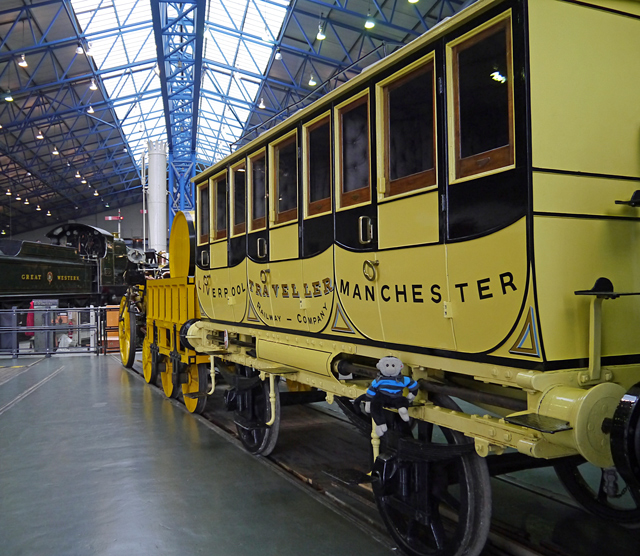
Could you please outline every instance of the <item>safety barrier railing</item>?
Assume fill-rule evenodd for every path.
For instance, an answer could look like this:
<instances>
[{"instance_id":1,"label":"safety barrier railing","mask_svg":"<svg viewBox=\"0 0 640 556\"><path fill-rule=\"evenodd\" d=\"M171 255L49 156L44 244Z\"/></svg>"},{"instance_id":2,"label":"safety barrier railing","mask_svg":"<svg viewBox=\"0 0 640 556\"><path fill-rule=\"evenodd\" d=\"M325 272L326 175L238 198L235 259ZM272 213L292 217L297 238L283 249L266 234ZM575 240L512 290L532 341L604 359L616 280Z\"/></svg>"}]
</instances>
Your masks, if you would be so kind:
<instances>
[{"instance_id":1,"label":"safety barrier railing","mask_svg":"<svg viewBox=\"0 0 640 556\"><path fill-rule=\"evenodd\" d=\"M44 355L48 357L57 354L81 353L103 354L107 352L106 307L97 307L91 306L80 308L59 308L51 307L22 309L15 307L11 309L0 310L0 356L8 356L13 358L30 355Z\"/></svg>"}]
</instances>

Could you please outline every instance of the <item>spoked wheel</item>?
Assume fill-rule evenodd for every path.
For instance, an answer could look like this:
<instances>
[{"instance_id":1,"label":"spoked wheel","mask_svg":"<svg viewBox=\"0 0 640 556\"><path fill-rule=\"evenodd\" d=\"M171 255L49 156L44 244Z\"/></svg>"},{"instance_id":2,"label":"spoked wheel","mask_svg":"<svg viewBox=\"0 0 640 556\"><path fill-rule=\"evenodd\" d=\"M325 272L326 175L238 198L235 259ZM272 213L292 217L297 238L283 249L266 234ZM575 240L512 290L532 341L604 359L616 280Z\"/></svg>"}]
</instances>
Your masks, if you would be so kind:
<instances>
[{"instance_id":1,"label":"spoked wheel","mask_svg":"<svg viewBox=\"0 0 640 556\"><path fill-rule=\"evenodd\" d=\"M119 313L119 343L121 359L123 365L128 368L132 367L135 361L136 343L136 318L135 313L130 312L129 297L130 296L126 295L121 299Z\"/></svg>"},{"instance_id":2,"label":"spoked wheel","mask_svg":"<svg viewBox=\"0 0 640 556\"><path fill-rule=\"evenodd\" d=\"M168 398L177 398L181 390L180 385L174 386L172 379L173 369L173 365L168 357L165 357L163 362L164 364L161 368L161 379L163 390L165 394Z\"/></svg>"},{"instance_id":3,"label":"spoked wheel","mask_svg":"<svg viewBox=\"0 0 640 556\"><path fill-rule=\"evenodd\" d=\"M374 462L374 474L378 479L373 482L374 493L380 513L391 535L404 552L412 556L477 556L483 549L489 532L491 512L491 492L490 479L486 461L476 454L472 443L462 433L423 422L418 422L418 439L407 437L398 439L395 450L388 449ZM441 400L444 407L455 404Z\"/></svg>"},{"instance_id":4,"label":"spoked wheel","mask_svg":"<svg viewBox=\"0 0 640 556\"><path fill-rule=\"evenodd\" d=\"M235 418L236 426L240 439L246 449L252 454L267 456L272 452L276 444L279 430L280 414L280 401L277 383L275 389L275 418L271 425L267 425L272 418L271 404L269 399L270 389L270 383L268 379L256 384L248 389L239 391L237 398L237 409ZM257 377L258 373L250 368L238 366L240 374L247 378Z\"/></svg>"},{"instance_id":5,"label":"spoked wheel","mask_svg":"<svg viewBox=\"0 0 640 556\"><path fill-rule=\"evenodd\" d=\"M640 527L640 492L636 486L627 484L614 467L603 469L597 467L587 462L580 464L564 462L554 466L557 475L562 484L575 500L588 511L600 518L618 523L624 526L633 528Z\"/></svg>"},{"instance_id":6,"label":"spoked wheel","mask_svg":"<svg viewBox=\"0 0 640 556\"><path fill-rule=\"evenodd\" d=\"M150 384L155 384L157 380L157 367L155 370L152 365L152 357L150 349L150 343L147 338L143 341L142 354L142 358L143 374L146 382Z\"/></svg>"},{"instance_id":7,"label":"spoked wheel","mask_svg":"<svg viewBox=\"0 0 640 556\"><path fill-rule=\"evenodd\" d=\"M182 391L184 403L189 412L199 414L204 410L206 404L208 387L209 368L206 363L189 365L187 370L188 378L188 382L182 385Z\"/></svg>"}]
</instances>

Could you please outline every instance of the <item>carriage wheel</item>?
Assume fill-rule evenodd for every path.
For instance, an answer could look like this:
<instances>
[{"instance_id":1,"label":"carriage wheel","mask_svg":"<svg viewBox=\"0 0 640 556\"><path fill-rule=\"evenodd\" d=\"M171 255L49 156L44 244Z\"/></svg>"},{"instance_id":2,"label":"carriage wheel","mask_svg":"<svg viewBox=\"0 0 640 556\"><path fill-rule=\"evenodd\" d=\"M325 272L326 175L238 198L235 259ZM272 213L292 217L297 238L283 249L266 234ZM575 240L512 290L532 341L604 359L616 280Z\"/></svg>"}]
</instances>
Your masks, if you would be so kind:
<instances>
[{"instance_id":1,"label":"carriage wheel","mask_svg":"<svg viewBox=\"0 0 640 556\"><path fill-rule=\"evenodd\" d=\"M199 414L204 410L207 399L209 368L206 363L189 365L187 371L189 382L182 385L182 391L184 403L189 412ZM199 397L192 397L189 395L195 395Z\"/></svg>"},{"instance_id":2,"label":"carriage wheel","mask_svg":"<svg viewBox=\"0 0 640 556\"><path fill-rule=\"evenodd\" d=\"M475 453L474 449L464 450L464 446L470 442L464 435L456 431L423 422L418 422L418 443L410 437L408 442L421 448L409 456L403 455L402 441L398 442L399 450L391 453L393 472L385 473L373 484L377 504L382 517L391 535L405 553L411 556L477 556L482 551L489 533L491 513L491 485L486 461ZM437 450L448 455L437 458L421 455ZM439 405L455 407L453 402L440 399ZM381 461L384 455L375 462L374 473Z\"/></svg>"},{"instance_id":3,"label":"carriage wheel","mask_svg":"<svg viewBox=\"0 0 640 556\"><path fill-rule=\"evenodd\" d=\"M155 384L157 380L157 369L154 369L152 365L152 360L150 348L150 343L145 336L143 343L142 352L142 358L143 374L146 382L150 384Z\"/></svg>"},{"instance_id":4,"label":"carriage wheel","mask_svg":"<svg viewBox=\"0 0 640 556\"><path fill-rule=\"evenodd\" d=\"M238 395L238 409L236 413L236 428L240 439L245 448L252 454L266 456L270 454L275 447L278 437L280 417L280 399L276 381L275 419L271 426L266 425L272 418L271 406L269 398L270 390L269 380L265 380ZM238 366L239 371L243 376L250 377L256 376L258 372L246 367Z\"/></svg>"},{"instance_id":5,"label":"carriage wheel","mask_svg":"<svg viewBox=\"0 0 640 556\"><path fill-rule=\"evenodd\" d=\"M640 527L640 492L636 486L627 484L614 467L602 469L586 462L579 464L568 462L562 462L554 466L557 476L565 488L578 503L588 511L598 517L607 520L616 522L624 526L633 528Z\"/></svg>"},{"instance_id":6,"label":"carriage wheel","mask_svg":"<svg viewBox=\"0 0 640 556\"><path fill-rule=\"evenodd\" d=\"M135 361L136 343L136 320L135 313L130 312L128 296L123 296L120 303L119 316L119 343L121 359L123 365L128 368L132 367Z\"/></svg>"},{"instance_id":7,"label":"carriage wheel","mask_svg":"<svg viewBox=\"0 0 640 556\"><path fill-rule=\"evenodd\" d=\"M173 368L171 361L168 357L165 357L163 363L163 369L160 374L161 374L161 379L163 390L165 394L168 398L177 398L181 390L179 385L177 386L174 385L172 380Z\"/></svg>"}]
</instances>

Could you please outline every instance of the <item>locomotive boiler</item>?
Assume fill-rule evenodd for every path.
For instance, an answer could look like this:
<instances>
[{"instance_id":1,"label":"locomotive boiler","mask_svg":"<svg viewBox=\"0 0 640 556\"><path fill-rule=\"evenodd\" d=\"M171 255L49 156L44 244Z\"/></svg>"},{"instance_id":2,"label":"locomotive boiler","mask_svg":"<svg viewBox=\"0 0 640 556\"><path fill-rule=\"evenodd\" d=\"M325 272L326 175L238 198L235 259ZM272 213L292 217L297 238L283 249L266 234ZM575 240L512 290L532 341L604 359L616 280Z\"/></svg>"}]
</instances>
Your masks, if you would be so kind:
<instances>
[{"instance_id":1,"label":"locomotive boiler","mask_svg":"<svg viewBox=\"0 0 640 556\"><path fill-rule=\"evenodd\" d=\"M143 359L147 381L161 371L167 395L187 392L194 412L212 384L206 377L215 368L234 385L227 397L242 442L251 453L267 454L274 448L279 420L279 380L284 378L289 391L322 390L371 438L373 488L382 517L399 546L409 555L478 555L487 537L491 512L490 473L550 462L574 497L596 515L634 526L640 522L640 322L639 273L640 105L635 101L640 84L640 7L630 0L480 0L197 175L195 221L185 213L171 232L170 262L179 257L178 276L198 302L168 284L147 321ZM359 401L376 375L376 361L389 355L400 359L421 390L409 409L409 424L387 409L388 432L379 439Z\"/></svg>"}]
</instances>

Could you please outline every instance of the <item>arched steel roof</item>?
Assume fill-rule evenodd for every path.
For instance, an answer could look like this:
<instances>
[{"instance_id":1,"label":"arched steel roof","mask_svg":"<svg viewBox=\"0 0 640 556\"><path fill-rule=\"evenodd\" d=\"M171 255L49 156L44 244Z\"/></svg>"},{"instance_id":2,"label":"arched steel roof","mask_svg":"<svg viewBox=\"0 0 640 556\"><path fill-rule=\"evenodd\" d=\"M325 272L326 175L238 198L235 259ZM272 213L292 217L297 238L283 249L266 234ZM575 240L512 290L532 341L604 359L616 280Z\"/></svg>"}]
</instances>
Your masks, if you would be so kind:
<instances>
[{"instance_id":1,"label":"arched steel roof","mask_svg":"<svg viewBox=\"0 0 640 556\"><path fill-rule=\"evenodd\" d=\"M3 0L0 5L0 232L10 235L141 201L142 196L140 162L148 140L167 140L171 165L169 177L172 210L191 207L189 177L226 155L254 131L277 121L361 71L365 67L415 38L444 18L457 13L469 0L260 0ZM368 15L376 22L372 30L363 27Z\"/></svg>"}]
</instances>

